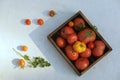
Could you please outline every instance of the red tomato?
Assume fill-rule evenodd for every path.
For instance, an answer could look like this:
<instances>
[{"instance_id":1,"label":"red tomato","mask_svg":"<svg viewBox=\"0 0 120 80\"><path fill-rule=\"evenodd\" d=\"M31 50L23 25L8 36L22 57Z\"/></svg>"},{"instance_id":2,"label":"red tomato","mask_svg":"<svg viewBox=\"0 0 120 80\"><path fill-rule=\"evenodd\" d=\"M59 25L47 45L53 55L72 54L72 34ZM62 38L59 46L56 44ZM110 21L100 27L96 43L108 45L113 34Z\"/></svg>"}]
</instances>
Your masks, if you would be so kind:
<instances>
[{"instance_id":1,"label":"red tomato","mask_svg":"<svg viewBox=\"0 0 120 80\"><path fill-rule=\"evenodd\" d=\"M26 25L30 25L31 24L31 20L30 19L26 19L25 22Z\"/></svg>"},{"instance_id":2,"label":"red tomato","mask_svg":"<svg viewBox=\"0 0 120 80\"><path fill-rule=\"evenodd\" d=\"M37 24L39 25L43 25L44 24L44 20L40 18L40 19L37 20Z\"/></svg>"},{"instance_id":3,"label":"red tomato","mask_svg":"<svg viewBox=\"0 0 120 80\"><path fill-rule=\"evenodd\" d=\"M65 27L61 29L60 34L63 38L67 39L67 36L70 34L76 33L75 32L73 29L73 28L66 26Z\"/></svg>"},{"instance_id":4,"label":"red tomato","mask_svg":"<svg viewBox=\"0 0 120 80\"><path fill-rule=\"evenodd\" d=\"M78 19L77 17L74 21L74 25L77 26L81 26L86 23L84 21L83 19L78 17Z\"/></svg>"},{"instance_id":5,"label":"red tomato","mask_svg":"<svg viewBox=\"0 0 120 80\"><path fill-rule=\"evenodd\" d=\"M105 49L105 45L103 41L99 40L97 40L94 42L95 48L99 48L100 50L104 50Z\"/></svg>"},{"instance_id":6,"label":"red tomato","mask_svg":"<svg viewBox=\"0 0 120 80\"><path fill-rule=\"evenodd\" d=\"M88 48L93 49L94 47L94 43L92 42L90 42L87 44Z\"/></svg>"},{"instance_id":7,"label":"red tomato","mask_svg":"<svg viewBox=\"0 0 120 80\"><path fill-rule=\"evenodd\" d=\"M77 52L74 51L72 46L71 45L67 45L69 46L66 46L65 50L66 54L70 60L74 61L74 60L78 59L78 55L79 56Z\"/></svg>"},{"instance_id":8,"label":"red tomato","mask_svg":"<svg viewBox=\"0 0 120 80\"><path fill-rule=\"evenodd\" d=\"M93 56L95 57L99 57L103 55L104 51L98 48L94 48L92 51Z\"/></svg>"},{"instance_id":9,"label":"red tomato","mask_svg":"<svg viewBox=\"0 0 120 80\"><path fill-rule=\"evenodd\" d=\"M91 49L87 48L83 53L80 53L80 56L85 58L89 58L91 55Z\"/></svg>"},{"instance_id":10,"label":"red tomato","mask_svg":"<svg viewBox=\"0 0 120 80\"><path fill-rule=\"evenodd\" d=\"M89 65L89 60L86 58L80 58L78 59L77 59L75 63L76 67L80 70L85 70Z\"/></svg>"},{"instance_id":11,"label":"red tomato","mask_svg":"<svg viewBox=\"0 0 120 80\"><path fill-rule=\"evenodd\" d=\"M105 47L106 47L104 42L100 40L96 40L94 43L95 46L92 50L92 52L93 56L98 57L102 56L104 53Z\"/></svg>"},{"instance_id":12,"label":"red tomato","mask_svg":"<svg viewBox=\"0 0 120 80\"><path fill-rule=\"evenodd\" d=\"M56 43L60 48L64 48L66 45L66 41L61 37L57 37L56 42Z\"/></svg>"},{"instance_id":13,"label":"red tomato","mask_svg":"<svg viewBox=\"0 0 120 80\"><path fill-rule=\"evenodd\" d=\"M73 44L76 40L77 42L77 35L75 34L70 34L69 36L68 34L67 41L69 44Z\"/></svg>"},{"instance_id":14,"label":"red tomato","mask_svg":"<svg viewBox=\"0 0 120 80\"><path fill-rule=\"evenodd\" d=\"M78 40L83 42L87 44L87 43L95 41L96 37L96 34L92 29L86 28L84 29L83 30L78 32Z\"/></svg>"}]
</instances>

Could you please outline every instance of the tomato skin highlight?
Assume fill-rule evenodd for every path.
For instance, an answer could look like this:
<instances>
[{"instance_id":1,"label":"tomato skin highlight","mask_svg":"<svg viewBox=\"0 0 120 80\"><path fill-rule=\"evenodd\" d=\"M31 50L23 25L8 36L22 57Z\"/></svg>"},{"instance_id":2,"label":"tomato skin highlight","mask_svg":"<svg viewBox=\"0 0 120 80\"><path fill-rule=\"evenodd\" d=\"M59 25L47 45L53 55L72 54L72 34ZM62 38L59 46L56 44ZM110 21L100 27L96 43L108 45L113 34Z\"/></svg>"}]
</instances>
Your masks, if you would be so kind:
<instances>
[{"instance_id":1,"label":"tomato skin highlight","mask_svg":"<svg viewBox=\"0 0 120 80\"><path fill-rule=\"evenodd\" d=\"M23 59L19 59L18 61L18 65L22 68L26 67L25 66L25 61Z\"/></svg>"},{"instance_id":2,"label":"tomato skin highlight","mask_svg":"<svg viewBox=\"0 0 120 80\"><path fill-rule=\"evenodd\" d=\"M61 37L57 37L56 42L56 44L59 46L57 47L64 48L66 45L66 41Z\"/></svg>"},{"instance_id":3,"label":"tomato skin highlight","mask_svg":"<svg viewBox=\"0 0 120 80\"><path fill-rule=\"evenodd\" d=\"M69 45L65 47L65 50L66 54L70 60L74 61L74 60L78 59L79 55L78 53L74 51L72 46L70 45Z\"/></svg>"},{"instance_id":4,"label":"tomato skin highlight","mask_svg":"<svg viewBox=\"0 0 120 80\"><path fill-rule=\"evenodd\" d=\"M81 70L85 70L89 65L89 60L86 58L80 58L76 60L75 65L77 68L77 69Z\"/></svg>"}]
</instances>

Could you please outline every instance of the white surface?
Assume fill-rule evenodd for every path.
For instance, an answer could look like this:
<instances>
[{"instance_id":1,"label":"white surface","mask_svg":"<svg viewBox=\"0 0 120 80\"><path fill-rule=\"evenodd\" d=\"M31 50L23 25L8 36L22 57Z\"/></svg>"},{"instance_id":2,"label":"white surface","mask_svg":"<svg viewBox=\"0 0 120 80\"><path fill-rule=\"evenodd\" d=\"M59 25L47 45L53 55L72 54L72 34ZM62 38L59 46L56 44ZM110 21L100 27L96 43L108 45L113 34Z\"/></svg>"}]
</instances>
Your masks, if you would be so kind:
<instances>
[{"instance_id":1,"label":"white surface","mask_svg":"<svg viewBox=\"0 0 120 80\"><path fill-rule=\"evenodd\" d=\"M120 8L120 1L118 0L60 0L9 0L0 0L0 55L0 80L119 80L120 78L119 73L120 75L120 62L119 64L120 58L120 48L120 44L119 46L120 40ZM84 14L90 21L90 22L98 27L99 31L101 34L105 39L111 45L113 49L113 51L99 62L93 67L83 75L79 77L67 63L64 59L56 50L52 45L47 38L47 35L73 15L80 10L84 13ZM20 58L19 56L15 54L12 48L16 48L21 45L28 45L29 47L29 51L25 53L21 52L24 54L27 54L33 57L34 56L41 56L47 59L52 65L51 67L42 69L40 68L34 69L26 68L23 70L20 69L15 67L14 62L15 59ZM47 15L47 12L51 9L52 9L56 11L57 15L56 16L52 18ZM45 20L45 24L42 26L38 26L35 22L38 18L42 18ZM25 18L29 18L32 20L32 24L30 26L26 26L23 22Z\"/></svg>"}]
</instances>

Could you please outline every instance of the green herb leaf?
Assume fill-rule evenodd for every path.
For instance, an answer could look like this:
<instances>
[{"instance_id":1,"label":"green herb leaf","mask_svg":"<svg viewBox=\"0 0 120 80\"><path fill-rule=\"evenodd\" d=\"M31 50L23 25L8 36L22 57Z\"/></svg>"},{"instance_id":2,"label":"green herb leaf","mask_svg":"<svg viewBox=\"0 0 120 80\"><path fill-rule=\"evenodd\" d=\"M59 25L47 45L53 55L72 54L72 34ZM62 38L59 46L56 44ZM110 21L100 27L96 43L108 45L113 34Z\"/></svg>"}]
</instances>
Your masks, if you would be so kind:
<instances>
[{"instance_id":1,"label":"green herb leaf","mask_svg":"<svg viewBox=\"0 0 120 80\"><path fill-rule=\"evenodd\" d=\"M28 60L29 62L30 58L28 55L22 55L21 53L17 51L13 48L14 51L19 55L26 60Z\"/></svg>"},{"instance_id":2,"label":"green herb leaf","mask_svg":"<svg viewBox=\"0 0 120 80\"><path fill-rule=\"evenodd\" d=\"M30 61L30 57L28 55L24 55L24 59Z\"/></svg>"},{"instance_id":3,"label":"green herb leaf","mask_svg":"<svg viewBox=\"0 0 120 80\"><path fill-rule=\"evenodd\" d=\"M92 36L92 33L90 32L86 32L86 35L90 37Z\"/></svg>"},{"instance_id":4,"label":"green herb leaf","mask_svg":"<svg viewBox=\"0 0 120 80\"><path fill-rule=\"evenodd\" d=\"M98 29L95 25L93 26L92 26L95 31L98 31Z\"/></svg>"}]
</instances>

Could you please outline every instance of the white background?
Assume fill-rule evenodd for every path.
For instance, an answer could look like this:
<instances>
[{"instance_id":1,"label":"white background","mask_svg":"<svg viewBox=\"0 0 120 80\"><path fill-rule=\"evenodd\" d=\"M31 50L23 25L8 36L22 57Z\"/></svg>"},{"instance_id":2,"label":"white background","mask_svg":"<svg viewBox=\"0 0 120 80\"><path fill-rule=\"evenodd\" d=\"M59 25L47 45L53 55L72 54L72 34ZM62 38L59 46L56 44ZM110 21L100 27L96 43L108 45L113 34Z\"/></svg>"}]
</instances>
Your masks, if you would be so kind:
<instances>
[{"instance_id":1,"label":"white background","mask_svg":"<svg viewBox=\"0 0 120 80\"><path fill-rule=\"evenodd\" d=\"M0 0L0 80L119 80L120 78L119 73L120 75L120 53L120 43L120 10L120 0ZM110 45L113 49L111 53L105 57L82 76L78 76L64 59L57 51L49 41L46 36L55 29L79 10L81 10L88 19L89 19L92 24L97 26L98 30L105 39ZM26 54L32 57L35 56L39 56L43 57L47 60L52 64L52 66L48 68L42 68L44 69L39 68L33 69L31 68L19 69L15 64L16 59L21 58L21 57L16 54L12 49L13 48L14 48L23 54ZM19 46L21 46L22 45L27 45L29 48L28 52L23 52L18 50ZM45 22L43 26L40 26L36 24L36 20L39 18L43 18ZM48 16L48 11L52 9L55 10L57 14L52 18ZM32 24L30 26L26 26L24 23L24 19L27 19L25 18L29 18L32 20Z\"/></svg>"}]
</instances>

